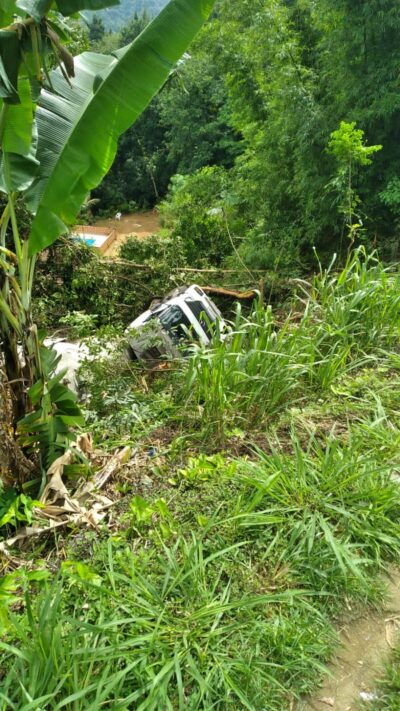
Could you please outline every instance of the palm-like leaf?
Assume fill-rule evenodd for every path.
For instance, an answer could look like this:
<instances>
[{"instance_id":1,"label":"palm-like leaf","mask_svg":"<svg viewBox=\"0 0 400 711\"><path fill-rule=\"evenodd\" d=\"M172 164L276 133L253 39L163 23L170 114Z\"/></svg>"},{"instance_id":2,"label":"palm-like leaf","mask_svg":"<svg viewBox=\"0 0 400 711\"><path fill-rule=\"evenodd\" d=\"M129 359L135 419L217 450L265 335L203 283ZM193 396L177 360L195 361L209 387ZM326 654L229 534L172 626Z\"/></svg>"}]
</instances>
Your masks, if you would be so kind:
<instances>
[{"instance_id":1,"label":"palm-like leaf","mask_svg":"<svg viewBox=\"0 0 400 711\"><path fill-rule=\"evenodd\" d=\"M138 117L167 78L174 64L183 53L210 12L214 0L173 0L132 44L115 53L113 58L86 52L76 59L76 77L70 87L57 70L51 76L53 90L43 92L37 114L39 140L37 156L40 162L39 175L31 187L28 197L29 203L35 214L29 239L30 254L34 254L50 244L72 224L81 205L89 191L96 187L110 168L116 152L118 138Z\"/></svg>"}]
</instances>

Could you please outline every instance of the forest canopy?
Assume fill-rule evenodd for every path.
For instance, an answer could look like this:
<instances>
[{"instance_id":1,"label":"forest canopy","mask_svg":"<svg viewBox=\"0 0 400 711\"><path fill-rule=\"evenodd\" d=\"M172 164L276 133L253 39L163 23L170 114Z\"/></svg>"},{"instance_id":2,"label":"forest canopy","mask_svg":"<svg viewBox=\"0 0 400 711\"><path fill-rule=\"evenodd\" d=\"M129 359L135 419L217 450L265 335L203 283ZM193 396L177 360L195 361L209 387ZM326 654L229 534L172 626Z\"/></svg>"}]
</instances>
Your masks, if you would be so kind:
<instances>
[{"instance_id":1,"label":"forest canopy","mask_svg":"<svg viewBox=\"0 0 400 711\"><path fill-rule=\"evenodd\" d=\"M235 243L247 265L256 268L286 267L303 270L314 264L313 247L324 258L338 251L346 254L348 223L342 207L352 191L356 243L377 247L385 259L397 258L400 211L400 89L399 82L400 48L398 41L400 14L395 0L320 0L241 0L235 3L220 0L211 18L161 92L135 126L123 136L114 167L96 194L104 209L152 206L167 194L165 209L172 232L195 244L207 229L207 211L223 205ZM351 167L351 186L348 182L348 168L328 149L332 134L342 123L354 124L354 131L362 131L363 146L381 145L366 166L356 161ZM183 235L179 207L189 201L198 207L192 230L186 223ZM121 44L125 33L104 36L102 42ZM215 168L224 186L221 194L215 187ZM138 14L130 26L138 28L142 19Z\"/></svg>"}]
</instances>

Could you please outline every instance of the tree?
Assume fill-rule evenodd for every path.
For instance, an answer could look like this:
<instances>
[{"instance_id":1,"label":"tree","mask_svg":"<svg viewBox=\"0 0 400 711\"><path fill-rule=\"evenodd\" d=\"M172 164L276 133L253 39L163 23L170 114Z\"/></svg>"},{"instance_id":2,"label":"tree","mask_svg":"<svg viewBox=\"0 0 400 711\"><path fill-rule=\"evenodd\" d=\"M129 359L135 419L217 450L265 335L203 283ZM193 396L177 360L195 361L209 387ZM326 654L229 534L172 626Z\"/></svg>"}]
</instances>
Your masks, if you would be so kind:
<instances>
[{"instance_id":1,"label":"tree","mask_svg":"<svg viewBox=\"0 0 400 711\"><path fill-rule=\"evenodd\" d=\"M339 167L338 174L329 186L338 194L338 204L339 212L344 215L348 232L352 243L355 236L355 230L361 226L353 224L353 218L358 217L357 213L361 200L354 189L353 181L358 167L372 164L371 156L382 149L382 145L366 146L363 141L364 132L356 127L355 122L349 123L342 121L339 128L332 132L328 145L328 150L337 160Z\"/></svg>"},{"instance_id":2,"label":"tree","mask_svg":"<svg viewBox=\"0 0 400 711\"><path fill-rule=\"evenodd\" d=\"M400 229L398 177L400 173L400 94L398 86L400 12L395 0L256 0L220 0L211 22L201 32L201 52L207 59L207 73L217 78L224 100L224 111L228 123L243 139L229 169L230 205L236 204L237 214L246 218L240 251L247 264L256 268L286 268L291 272L308 270L315 264L314 245L323 261L328 261L342 242L343 217L326 186L337 177L337 160L326 150L331 134L342 120L348 124L355 122L369 143L383 146L372 162L353 175L352 187L362 203L365 220L365 240L380 246L382 252L395 256L394 230ZM186 105L187 143L196 150L181 152L180 161L189 171L195 169L194 161L209 144L198 142L199 132L194 130L189 99ZM186 89L193 102L193 116L198 108L194 98L203 88L201 77L193 75ZM174 150L177 132L172 121L166 137L167 146ZM180 106L185 103L183 92L176 99L176 121L181 121ZM169 108L171 116L175 107L172 101ZM200 106L205 114L206 101Z\"/></svg>"},{"instance_id":3,"label":"tree","mask_svg":"<svg viewBox=\"0 0 400 711\"><path fill-rule=\"evenodd\" d=\"M166 79L172 67L202 24L212 6L212 0L173 0L141 36L116 57L86 53L74 59L62 43L63 32L51 10L52 0L11 0L0 12L0 22L4 28L0 33L0 89L1 103L0 126L1 164L0 187L8 199L1 218L0 239L0 336L5 367L13 401L13 425L24 438L24 444L40 448L43 466L47 466L71 438L70 425L81 422L80 413L72 395L61 383L61 377L53 377L57 361L54 351L44 348L42 338L32 320L31 301L35 263L38 253L50 245L73 224L80 207L86 196L101 180L112 164L120 135L134 122ZM57 10L67 15L89 7L98 9L107 4L107 0L57 0ZM22 229L17 217L17 203L22 200L32 214L31 225ZM48 75L46 60L49 51L56 55L59 68Z\"/></svg>"},{"instance_id":4,"label":"tree","mask_svg":"<svg viewBox=\"0 0 400 711\"><path fill-rule=\"evenodd\" d=\"M136 12L130 21L126 25L122 27L120 34L120 39L122 47L136 39L146 27L149 23L151 19L149 15L145 9L140 15Z\"/></svg>"},{"instance_id":5,"label":"tree","mask_svg":"<svg viewBox=\"0 0 400 711\"><path fill-rule=\"evenodd\" d=\"M98 15L94 15L92 20L89 26L89 39L91 43L98 42L103 39L105 32L105 28L103 20Z\"/></svg>"}]
</instances>

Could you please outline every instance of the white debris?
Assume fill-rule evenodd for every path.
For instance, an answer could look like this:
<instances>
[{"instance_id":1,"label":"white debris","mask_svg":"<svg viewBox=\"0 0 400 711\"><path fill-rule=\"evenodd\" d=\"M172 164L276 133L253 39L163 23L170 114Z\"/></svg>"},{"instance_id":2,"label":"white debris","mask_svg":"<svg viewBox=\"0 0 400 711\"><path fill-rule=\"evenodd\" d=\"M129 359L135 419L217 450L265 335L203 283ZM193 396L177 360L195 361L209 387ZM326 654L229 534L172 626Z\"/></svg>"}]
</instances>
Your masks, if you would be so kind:
<instances>
[{"instance_id":1,"label":"white debris","mask_svg":"<svg viewBox=\"0 0 400 711\"><path fill-rule=\"evenodd\" d=\"M369 692L361 691L359 694L360 698L364 701L373 701L378 699L378 698L377 694Z\"/></svg>"},{"instance_id":2,"label":"white debris","mask_svg":"<svg viewBox=\"0 0 400 711\"><path fill-rule=\"evenodd\" d=\"M56 370L56 374L65 369L66 373L63 379L64 384L68 386L76 395L78 391L78 381L77 372L83 360L88 358L89 354L89 350L86 344L69 342L62 339L57 339L49 338L44 341L44 345L48 347L52 347L61 358Z\"/></svg>"}]
</instances>

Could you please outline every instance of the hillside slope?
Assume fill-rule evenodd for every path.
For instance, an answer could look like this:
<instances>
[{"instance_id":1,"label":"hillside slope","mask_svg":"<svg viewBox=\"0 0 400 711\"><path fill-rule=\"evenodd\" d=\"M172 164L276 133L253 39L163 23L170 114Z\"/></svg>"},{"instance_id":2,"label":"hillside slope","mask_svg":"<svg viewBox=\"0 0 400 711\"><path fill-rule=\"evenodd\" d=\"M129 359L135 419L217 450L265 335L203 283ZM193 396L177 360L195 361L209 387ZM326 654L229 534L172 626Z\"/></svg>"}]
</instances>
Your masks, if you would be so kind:
<instances>
[{"instance_id":1,"label":"hillside slope","mask_svg":"<svg viewBox=\"0 0 400 711\"><path fill-rule=\"evenodd\" d=\"M97 13L93 13L89 12L85 13L85 17L90 20L94 14L100 15L107 29L114 31L120 29L123 24L134 15L135 12L141 13L146 10L151 16L155 15L167 4L168 0L121 0L119 5L114 6Z\"/></svg>"}]
</instances>

